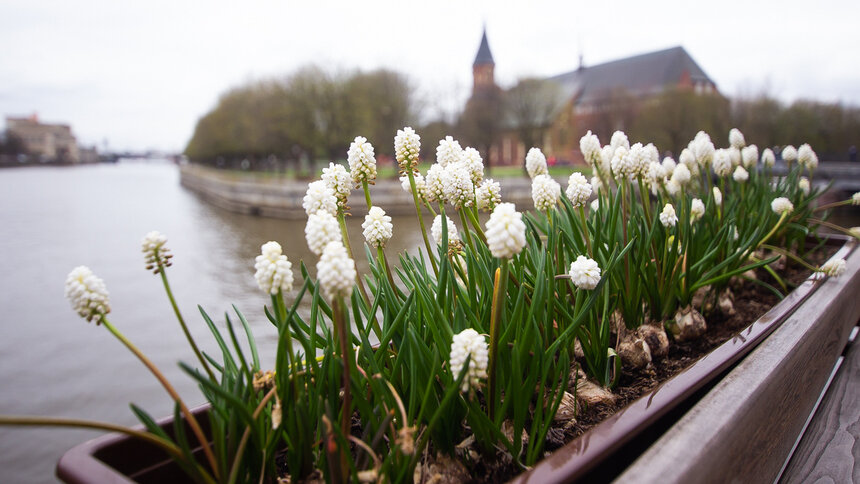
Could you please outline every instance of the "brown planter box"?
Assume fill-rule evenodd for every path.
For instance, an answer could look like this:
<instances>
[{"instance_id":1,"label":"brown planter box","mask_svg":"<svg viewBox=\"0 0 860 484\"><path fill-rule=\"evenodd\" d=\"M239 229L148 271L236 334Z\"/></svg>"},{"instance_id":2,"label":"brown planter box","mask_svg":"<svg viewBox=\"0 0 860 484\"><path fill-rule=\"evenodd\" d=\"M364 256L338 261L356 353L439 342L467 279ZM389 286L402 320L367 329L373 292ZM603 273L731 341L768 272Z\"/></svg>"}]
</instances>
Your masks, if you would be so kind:
<instances>
[{"instance_id":1,"label":"brown planter box","mask_svg":"<svg viewBox=\"0 0 860 484\"><path fill-rule=\"evenodd\" d=\"M635 438L654 444L620 478L632 482L702 482L703 476L723 482L727 472L741 475L768 463L772 474L754 474L764 480L773 480L784 462L849 334L860 316L860 251L854 251L855 244L844 237L833 237L833 242L844 244L834 257L848 259L847 271L842 277L817 283L809 279L759 319L684 371L552 454L513 480L520 483L547 483L570 482L586 477L593 480L596 467ZM64 454L57 466L57 476L66 483L182 482L187 480L159 449L122 435L110 434L77 446ZM663 429L655 424L729 369L763 342L762 347L738 365L693 407L691 411L661 437ZM785 344L785 333L797 340L797 344L781 351L784 358L758 357L759 353ZM173 419L158 422L170 433ZM786 322L792 327L767 338ZM799 331L796 327L799 320L807 330ZM201 416L209 407L194 409Z\"/></svg>"}]
</instances>

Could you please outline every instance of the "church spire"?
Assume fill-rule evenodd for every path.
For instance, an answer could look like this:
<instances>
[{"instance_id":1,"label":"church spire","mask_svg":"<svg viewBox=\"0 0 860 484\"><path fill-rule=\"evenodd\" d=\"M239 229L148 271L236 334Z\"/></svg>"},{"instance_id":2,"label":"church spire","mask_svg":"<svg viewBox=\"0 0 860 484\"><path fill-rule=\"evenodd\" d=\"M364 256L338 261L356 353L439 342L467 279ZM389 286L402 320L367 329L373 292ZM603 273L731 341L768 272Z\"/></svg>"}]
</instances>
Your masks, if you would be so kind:
<instances>
[{"instance_id":1,"label":"church spire","mask_svg":"<svg viewBox=\"0 0 860 484\"><path fill-rule=\"evenodd\" d=\"M481 65L494 65L493 57L489 47L486 32L486 27L484 27L481 41L475 60L474 59L473 67Z\"/></svg>"},{"instance_id":2,"label":"church spire","mask_svg":"<svg viewBox=\"0 0 860 484\"><path fill-rule=\"evenodd\" d=\"M494 77L494 61L488 43L486 31L486 26L484 26L482 38L473 66L473 96L482 96L496 89Z\"/></svg>"}]
</instances>

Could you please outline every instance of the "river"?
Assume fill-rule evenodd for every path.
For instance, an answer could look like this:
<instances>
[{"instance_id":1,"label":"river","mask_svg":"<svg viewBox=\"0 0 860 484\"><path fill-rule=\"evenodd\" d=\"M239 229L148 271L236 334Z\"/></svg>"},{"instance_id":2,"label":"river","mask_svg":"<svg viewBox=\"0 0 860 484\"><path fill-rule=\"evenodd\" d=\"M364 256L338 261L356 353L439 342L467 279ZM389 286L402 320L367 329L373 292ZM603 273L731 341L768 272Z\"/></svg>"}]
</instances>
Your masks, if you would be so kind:
<instances>
[{"instance_id":1,"label":"river","mask_svg":"<svg viewBox=\"0 0 860 484\"><path fill-rule=\"evenodd\" d=\"M172 414L173 403L150 373L104 328L77 317L63 295L65 277L72 268L84 264L105 281L111 297L110 321L157 364L192 406L204 401L192 380L177 367L177 361L195 362L164 293L159 277L146 270L139 243L146 233L155 229L166 235L175 259L167 274L183 315L204 351L217 356L217 349L196 307L199 303L218 323L235 303L254 329L265 368L272 365L277 335L261 309L269 300L255 285L253 264L262 244L270 240L281 242L299 280L298 261L303 259L312 269L316 261L304 241L304 223L233 214L210 206L179 185L177 167L163 162L123 162L113 165L20 168L0 170L0 306L2 313L0 324L0 414L57 416L99 420L127 425L138 423L127 406L132 401L157 417ZM0 427L0 483L40 483L54 481L54 465L65 450L100 433L80 430ZM385 250L392 262L398 253L422 244L416 219L394 218L395 233ZM349 222L350 239L357 251L362 245L360 216ZM363 256L358 258L359 271L367 267Z\"/></svg>"}]
</instances>

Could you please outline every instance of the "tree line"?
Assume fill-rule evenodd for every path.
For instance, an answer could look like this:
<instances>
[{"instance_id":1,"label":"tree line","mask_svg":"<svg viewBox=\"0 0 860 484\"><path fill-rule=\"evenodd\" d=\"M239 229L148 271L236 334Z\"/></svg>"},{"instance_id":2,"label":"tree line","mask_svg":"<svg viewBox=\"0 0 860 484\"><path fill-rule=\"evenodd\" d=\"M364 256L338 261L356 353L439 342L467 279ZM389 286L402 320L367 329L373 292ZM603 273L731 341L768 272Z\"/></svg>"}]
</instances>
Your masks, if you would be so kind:
<instances>
[{"instance_id":1,"label":"tree line","mask_svg":"<svg viewBox=\"0 0 860 484\"><path fill-rule=\"evenodd\" d=\"M479 149L487 162L488 149L505 133L513 133L525 147L541 146L555 136L554 146L577 151L579 138L589 129L607 143L615 129L624 129L632 140L651 140L662 151L677 155L700 129L718 138L735 126L761 148L800 142L812 144L822 160L848 160L850 147L860 144L860 107L806 100L784 103L768 94L730 99L716 93L697 93L688 89L670 89L650 98L638 99L623 91L611 92L585 116L575 112L556 84L538 78L520 79L511 89L485 92L470 99L453 121L439 120L421 121L421 106L415 87L405 75L389 69L332 73L312 65L283 78L255 81L225 92L212 110L200 118L185 153L192 161L225 167L267 170L292 169L312 173L318 170L317 162L343 159L350 142L358 135L368 137L381 160L393 159L392 139L396 130L410 124L422 135L422 158L434 160L436 140L452 134L464 144Z\"/></svg>"}]
</instances>

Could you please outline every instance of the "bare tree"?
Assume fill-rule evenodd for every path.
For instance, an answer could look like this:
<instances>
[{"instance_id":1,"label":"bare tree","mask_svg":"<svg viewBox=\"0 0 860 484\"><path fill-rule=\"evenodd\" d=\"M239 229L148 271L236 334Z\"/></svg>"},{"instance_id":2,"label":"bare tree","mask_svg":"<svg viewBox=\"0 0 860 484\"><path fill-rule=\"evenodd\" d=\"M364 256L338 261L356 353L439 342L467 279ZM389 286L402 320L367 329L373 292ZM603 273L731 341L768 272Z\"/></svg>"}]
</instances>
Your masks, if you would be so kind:
<instances>
[{"instance_id":1,"label":"bare tree","mask_svg":"<svg viewBox=\"0 0 860 484\"><path fill-rule=\"evenodd\" d=\"M519 80L517 84L505 93L505 118L517 132L520 140L527 149L531 147L542 147L546 133L564 102L560 86L555 82L547 80L534 78L525 78Z\"/></svg>"}]
</instances>

